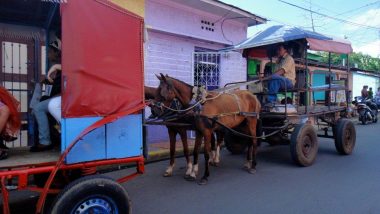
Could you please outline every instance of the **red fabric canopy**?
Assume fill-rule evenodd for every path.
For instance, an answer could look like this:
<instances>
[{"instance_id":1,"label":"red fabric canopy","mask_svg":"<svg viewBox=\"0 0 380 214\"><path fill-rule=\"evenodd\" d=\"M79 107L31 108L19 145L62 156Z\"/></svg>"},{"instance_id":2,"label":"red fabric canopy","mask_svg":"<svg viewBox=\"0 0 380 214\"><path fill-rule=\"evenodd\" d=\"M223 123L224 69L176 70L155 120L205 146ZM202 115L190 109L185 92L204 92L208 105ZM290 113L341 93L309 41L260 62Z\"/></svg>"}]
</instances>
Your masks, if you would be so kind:
<instances>
[{"instance_id":1,"label":"red fabric canopy","mask_svg":"<svg viewBox=\"0 0 380 214\"><path fill-rule=\"evenodd\" d=\"M307 38L307 40L309 44L309 49L317 51L321 51L337 53L346 54L352 53L353 50L352 49L351 44L334 40L321 40L309 38Z\"/></svg>"},{"instance_id":2,"label":"red fabric canopy","mask_svg":"<svg viewBox=\"0 0 380 214\"><path fill-rule=\"evenodd\" d=\"M63 117L104 116L129 110L143 103L143 84L144 80L143 67L143 19L105 0L75 0L61 5L62 9L62 60L63 78L62 111Z\"/></svg>"}]
</instances>

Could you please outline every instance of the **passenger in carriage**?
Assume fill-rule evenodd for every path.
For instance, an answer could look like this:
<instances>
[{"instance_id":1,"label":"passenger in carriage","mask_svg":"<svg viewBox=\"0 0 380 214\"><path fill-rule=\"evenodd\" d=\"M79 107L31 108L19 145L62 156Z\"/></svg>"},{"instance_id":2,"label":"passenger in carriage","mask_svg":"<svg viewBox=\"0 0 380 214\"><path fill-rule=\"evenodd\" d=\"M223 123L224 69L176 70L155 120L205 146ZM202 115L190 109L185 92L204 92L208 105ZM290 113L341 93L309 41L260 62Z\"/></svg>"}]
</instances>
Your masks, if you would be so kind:
<instances>
[{"instance_id":1,"label":"passenger in carriage","mask_svg":"<svg viewBox=\"0 0 380 214\"><path fill-rule=\"evenodd\" d=\"M275 68L275 72L270 76L265 79L269 79L268 84L268 105L272 106L276 103L277 99L277 93L281 90L287 89L288 90L294 88L296 80L296 75L294 59L292 57L288 52L287 48L285 44L280 44L277 49L278 60Z\"/></svg>"},{"instance_id":2,"label":"passenger in carriage","mask_svg":"<svg viewBox=\"0 0 380 214\"><path fill-rule=\"evenodd\" d=\"M50 134L49 123L47 113L51 113L56 120L60 122L60 117L61 89L61 42L58 38L49 44L48 58L52 65L47 73L45 82L52 85L52 87L49 98L42 101L35 105L32 112L37 122L38 126L39 140L39 144L33 146L31 149L32 152L44 151L53 148L51 141ZM59 112L57 107L59 104Z\"/></svg>"},{"instance_id":3,"label":"passenger in carriage","mask_svg":"<svg viewBox=\"0 0 380 214\"><path fill-rule=\"evenodd\" d=\"M13 141L18 137L16 137L21 125L21 122L19 110L20 103L4 88L0 86L0 160L8 158L8 147L4 143L4 141Z\"/></svg>"}]
</instances>

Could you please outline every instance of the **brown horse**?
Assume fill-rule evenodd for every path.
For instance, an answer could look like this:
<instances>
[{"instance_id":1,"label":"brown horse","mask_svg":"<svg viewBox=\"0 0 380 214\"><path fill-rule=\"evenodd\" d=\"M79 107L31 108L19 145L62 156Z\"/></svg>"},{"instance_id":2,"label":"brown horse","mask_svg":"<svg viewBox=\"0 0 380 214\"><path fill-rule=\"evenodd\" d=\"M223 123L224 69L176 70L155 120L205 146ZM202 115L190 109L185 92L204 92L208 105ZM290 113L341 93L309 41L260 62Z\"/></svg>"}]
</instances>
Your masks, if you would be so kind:
<instances>
[{"instance_id":1,"label":"brown horse","mask_svg":"<svg viewBox=\"0 0 380 214\"><path fill-rule=\"evenodd\" d=\"M179 134L182 142L184 155L186 159L187 163L187 169L185 175L185 177L189 176L192 170L192 163L189 156L189 150L188 145L186 127L167 126L170 142L170 164L163 175L164 177L168 177L172 176L175 163L176 140L177 133ZM165 101L160 95L158 88L150 87L146 86L144 87L145 93L145 99L153 100L153 102L163 102L163 105L170 106L171 101ZM164 113L163 109L157 107L153 105L150 105L152 114L156 117L158 117Z\"/></svg>"},{"instance_id":2,"label":"brown horse","mask_svg":"<svg viewBox=\"0 0 380 214\"><path fill-rule=\"evenodd\" d=\"M192 101L193 91L193 87L179 80L172 78L167 75L165 77L162 73L161 76L156 75L159 80L160 80L160 84L158 90L160 94L161 98L167 102L170 102L175 99L178 99L185 109L191 106L190 102ZM215 131L217 144L215 146L215 137L212 133L211 138L211 151L212 157L209 161L210 164L214 166L218 166L220 162L220 148L223 141L224 135L224 131L217 130ZM190 109L187 115L191 115L193 117L188 117L186 122L193 124L191 130L195 130L195 115L194 109ZM177 87L180 90L176 90ZM163 93L166 96L162 96ZM185 177L189 178L190 176Z\"/></svg>"},{"instance_id":3,"label":"brown horse","mask_svg":"<svg viewBox=\"0 0 380 214\"><path fill-rule=\"evenodd\" d=\"M195 180L198 172L198 158L202 137L204 137L204 143L205 169L204 174L199 184L206 184L210 173L209 170L209 164L211 148L211 138L213 132L221 133L225 127L229 128L233 128L238 126L244 122L247 126L250 134L252 137L252 143L249 145L247 155L247 161L245 165L249 173L255 173L256 169L256 153L257 149L256 128L258 114L260 111L261 105L255 95L245 90L238 90L228 93L208 93L207 98L198 112L195 117L196 139L194 151L194 166L188 180ZM192 97L192 86L170 77L161 75L159 90L160 90L160 94L165 100L169 101L176 98L189 101ZM256 113L256 116L252 116L252 113Z\"/></svg>"}]
</instances>

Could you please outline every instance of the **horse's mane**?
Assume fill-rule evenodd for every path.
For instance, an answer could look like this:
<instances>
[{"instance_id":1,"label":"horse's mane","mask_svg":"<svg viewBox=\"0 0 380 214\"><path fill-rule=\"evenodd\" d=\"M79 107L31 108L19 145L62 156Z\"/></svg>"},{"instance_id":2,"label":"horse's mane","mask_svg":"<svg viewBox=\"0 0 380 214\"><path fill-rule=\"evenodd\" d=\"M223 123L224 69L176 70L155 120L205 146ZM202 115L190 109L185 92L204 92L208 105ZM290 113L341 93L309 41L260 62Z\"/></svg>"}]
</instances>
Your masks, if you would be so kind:
<instances>
[{"instance_id":1,"label":"horse's mane","mask_svg":"<svg viewBox=\"0 0 380 214\"><path fill-rule=\"evenodd\" d=\"M177 82L181 83L190 88L192 88L194 87L189 84L181 80L173 78L173 77L168 76L167 78L168 78L173 81L177 81Z\"/></svg>"}]
</instances>

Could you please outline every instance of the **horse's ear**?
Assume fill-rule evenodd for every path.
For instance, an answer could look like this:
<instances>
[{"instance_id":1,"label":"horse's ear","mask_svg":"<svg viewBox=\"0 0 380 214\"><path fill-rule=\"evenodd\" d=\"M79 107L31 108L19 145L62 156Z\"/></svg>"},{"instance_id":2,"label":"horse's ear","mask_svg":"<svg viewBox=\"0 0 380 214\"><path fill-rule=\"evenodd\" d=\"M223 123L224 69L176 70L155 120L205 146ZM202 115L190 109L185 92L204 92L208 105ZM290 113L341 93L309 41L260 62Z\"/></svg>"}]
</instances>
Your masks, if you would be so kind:
<instances>
[{"instance_id":1,"label":"horse's ear","mask_svg":"<svg viewBox=\"0 0 380 214\"><path fill-rule=\"evenodd\" d=\"M165 76L161 73L160 72L161 77L164 82L167 82L167 80Z\"/></svg>"},{"instance_id":2,"label":"horse's ear","mask_svg":"<svg viewBox=\"0 0 380 214\"><path fill-rule=\"evenodd\" d=\"M159 80L163 80L162 79L159 75L155 74L155 75Z\"/></svg>"}]
</instances>

